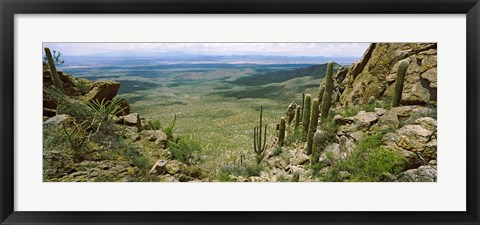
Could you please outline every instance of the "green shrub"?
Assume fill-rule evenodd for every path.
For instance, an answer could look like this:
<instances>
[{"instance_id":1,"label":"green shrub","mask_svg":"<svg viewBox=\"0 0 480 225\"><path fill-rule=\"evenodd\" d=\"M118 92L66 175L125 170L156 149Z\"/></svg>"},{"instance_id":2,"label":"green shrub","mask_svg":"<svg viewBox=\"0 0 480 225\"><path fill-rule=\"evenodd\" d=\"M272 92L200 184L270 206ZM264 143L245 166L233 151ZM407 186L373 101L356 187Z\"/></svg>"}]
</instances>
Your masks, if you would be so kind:
<instances>
[{"instance_id":1,"label":"green shrub","mask_svg":"<svg viewBox=\"0 0 480 225\"><path fill-rule=\"evenodd\" d=\"M340 171L346 171L351 174L349 181L360 182L376 182L381 181L382 174L388 173L392 174L396 174L402 171L407 160L399 153L388 150L381 147L381 137L383 136L383 132L377 134L365 137L359 144L355 150L344 160L333 165L328 173L322 177L322 180L327 181L341 181L340 176Z\"/></svg>"},{"instance_id":2,"label":"green shrub","mask_svg":"<svg viewBox=\"0 0 480 225\"><path fill-rule=\"evenodd\" d=\"M78 100L70 99L62 99L57 109L57 114L65 114L69 115L73 117L80 123L93 118L95 114L95 112L83 102Z\"/></svg>"},{"instance_id":3,"label":"green shrub","mask_svg":"<svg viewBox=\"0 0 480 225\"><path fill-rule=\"evenodd\" d=\"M173 157L178 160L184 163L189 165L191 162L192 157L193 159L194 154L199 154L201 151L201 147L200 142L196 140L191 136L182 136L179 141L178 144L174 142L170 141L169 142L168 144L170 152L171 152Z\"/></svg>"},{"instance_id":4,"label":"green shrub","mask_svg":"<svg viewBox=\"0 0 480 225\"><path fill-rule=\"evenodd\" d=\"M282 152L282 147L278 146L277 148L276 146L272 153L272 156L277 156L281 154Z\"/></svg>"},{"instance_id":5,"label":"green shrub","mask_svg":"<svg viewBox=\"0 0 480 225\"><path fill-rule=\"evenodd\" d=\"M120 103L123 99L119 98L115 98L111 101L103 101L105 100L104 98L101 102L96 99L93 100L88 103L88 106L92 108L95 112L99 114L102 121L111 121L114 116L118 114L123 112L126 108L124 108L120 107Z\"/></svg>"},{"instance_id":6,"label":"green shrub","mask_svg":"<svg viewBox=\"0 0 480 225\"><path fill-rule=\"evenodd\" d=\"M225 172L226 171L221 171L218 175L218 180L221 182L233 182L233 180L230 176L229 173Z\"/></svg>"},{"instance_id":7,"label":"green shrub","mask_svg":"<svg viewBox=\"0 0 480 225\"><path fill-rule=\"evenodd\" d=\"M303 140L302 133L302 129L301 127L297 127L297 128L292 131L294 132L289 132L289 135L287 135L284 142L285 142L285 145L289 146L296 142L301 141Z\"/></svg>"},{"instance_id":8,"label":"green shrub","mask_svg":"<svg viewBox=\"0 0 480 225\"><path fill-rule=\"evenodd\" d=\"M342 115L344 117L351 117L357 115L359 111L357 107L346 107L341 113L340 111L340 115Z\"/></svg>"},{"instance_id":9,"label":"green shrub","mask_svg":"<svg viewBox=\"0 0 480 225\"><path fill-rule=\"evenodd\" d=\"M246 167L246 175L250 177L251 176L259 176L261 171L263 170L262 166L261 166L257 164L253 164Z\"/></svg>"},{"instance_id":10,"label":"green shrub","mask_svg":"<svg viewBox=\"0 0 480 225\"><path fill-rule=\"evenodd\" d=\"M156 120L152 121L148 121L146 125L142 128L145 130L162 130L163 128L160 120Z\"/></svg>"}]
</instances>

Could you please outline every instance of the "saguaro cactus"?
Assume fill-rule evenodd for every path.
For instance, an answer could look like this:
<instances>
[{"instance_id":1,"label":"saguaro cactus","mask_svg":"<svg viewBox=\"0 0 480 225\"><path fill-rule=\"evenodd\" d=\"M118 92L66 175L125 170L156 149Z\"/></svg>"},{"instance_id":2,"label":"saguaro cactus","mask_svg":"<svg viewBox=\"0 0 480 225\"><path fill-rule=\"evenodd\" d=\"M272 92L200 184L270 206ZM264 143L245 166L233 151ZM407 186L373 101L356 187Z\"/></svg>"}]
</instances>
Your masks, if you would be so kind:
<instances>
[{"instance_id":1,"label":"saguaro cactus","mask_svg":"<svg viewBox=\"0 0 480 225\"><path fill-rule=\"evenodd\" d=\"M321 153L321 151L319 151L320 148L324 146L327 139L326 136L325 132L321 130L317 130L314 135L313 138L313 145L312 149L311 162L312 164L317 162L318 158L318 157Z\"/></svg>"},{"instance_id":2,"label":"saguaro cactus","mask_svg":"<svg viewBox=\"0 0 480 225\"><path fill-rule=\"evenodd\" d=\"M404 79L405 77L405 73L409 65L410 64L406 61L402 61L398 67L395 85L394 95L393 98L392 106L395 107L399 106L400 103L403 90Z\"/></svg>"},{"instance_id":3,"label":"saguaro cactus","mask_svg":"<svg viewBox=\"0 0 480 225\"><path fill-rule=\"evenodd\" d=\"M286 128L285 122L285 118L283 117L281 117L280 122L279 129L279 133L278 137L279 141L279 146L283 146L285 135L285 126Z\"/></svg>"},{"instance_id":4,"label":"saguaro cactus","mask_svg":"<svg viewBox=\"0 0 480 225\"><path fill-rule=\"evenodd\" d=\"M311 113L309 126L307 140L307 154L311 154L312 152L312 148L314 132L316 131L318 123L319 111L319 102L318 98L314 98L312 102L312 108Z\"/></svg>"},{"instance_id":5,"label":"saguaro cactus","mask_svg":"<svg viewBox=\"0 0 480 225\"><path fill-rule=\"evenodd\" d=\"M311 103L311 96L308 94L306 94L304 99L303 112L302 120L303 132L303 136L306 137L308 131L310 119Z\"/></svg>"},{"instance_id":6,"label":"saguaro cactus","mask_svg":"<svg viewBox=\"0 0 480 225\"><path fill-rule=\"evenodd\" d=\"M264 129L264 133L263 144L262 141L262 118L263 108L264 107L260 106L260 125L254 127L254 150L257 155L257 163L259 164L261 161L261 156L263 153L265 149L266 143L266 139L267 125L265 125Z\"/></svg>"},{"instance_id":7,"label":"saguaro cactus","mask_svg":"<svg viewBox=\"0 0 480 225\"><path fill-rule=\"evenodd\" d=\"M300 123L301 119L301 107L297 107L296 109L295 116L295 120L294 129L296 130L298 127Z\"/></svg>"},{"instance_id":8,"label":"saguaro cactus","mask_svg":"<svg viewBox=\"0 0 480 225\"><path fill-rule=\"evenodd\" d=\"M44 48L50 72L53 83L57 89L59 89L63 94L64 92L63 86L57 72L54 60L53 59L51 52L49 48Z\"/></svg>"},{"instance_id":9,"label":"saguaro cactus","mask_svg":"<svg viewBox=\"0 0 480 225\"><path fill-rule=\"evenodd\" d=\"M333 63L331 60L327 65L326 75L325 82L325 88L322 99L321 120L322 123L324 123L328 117L328 115L331 105L332 100L333 84Z\"/></svg>"}]
</instances>

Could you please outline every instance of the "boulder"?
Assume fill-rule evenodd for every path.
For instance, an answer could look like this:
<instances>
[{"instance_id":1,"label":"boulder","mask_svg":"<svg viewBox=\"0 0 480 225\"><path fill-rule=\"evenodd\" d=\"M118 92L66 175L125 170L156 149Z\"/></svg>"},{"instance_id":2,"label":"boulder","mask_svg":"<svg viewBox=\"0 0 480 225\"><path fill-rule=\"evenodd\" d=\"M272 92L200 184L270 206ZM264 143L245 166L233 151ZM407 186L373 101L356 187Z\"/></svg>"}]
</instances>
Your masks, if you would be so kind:
<instances>
[{"instance_id":1,"label":"boulder","mask_svg":"<svg viewBox=\"0 0 480 225\"><path fill-rule=\"evenodd\" d=\"M140 126L141 122L140 117L138 113L132 113L123 117L123 123L129 126Z\"/></svg>"},{"instance_id":2,"label":"boulder","mask_svg":"<svg viewBox=\"0 0 480 225\"><path fill-rule=\"evenodd\" d=\"M161 175L165 173L168 170L166 169L167 161L165 160L158 160L153 166L149 172L149 174Z\"/></svg>"},{"instance_id":3,"label":"boulder","mask_svg":"<svg viewBox=\"0 0 480 225\"><path fill-rule=\"evenodd\" d=\"M432 160L436 160L437 155L436 126L436 120L429 117L424 117L416 120L414 124L410 125L406 125L395 131L395 133L389 133L383 137L383 143L385 148L401 152L408 160L407 168L415 168L421 165L425 165Z\"/></svg>"},{"instance_id":4,"label":"boulder","mask_svg":"<svg viewBox=\"0 0 480 225\"><path fill-rule=\"evenodd\" d=\"M378 120L378 116L377 113L373 112L370 112L360 111L358 114L353 117L354 121L354 126L360 129L364 128L368 130L372 124Z\"/></svg>"},{"instance_id":5,"label":"boulder","mask_svg":"<svg viewBox=\"0 0 480 225\"><path fill-rule=\"evenodd\" d=\"M436 182L437 178L437 170L436 166L426 165L428 166L420 166L419 168L415 169L411 169L406 171L402 173L397 176L397 180L401 182Z\"/></svg>"},{"instance_id":6,"label":"boulder","mask_svg":"<svg viewBox=\"0 0 480 225\"><path fill-rule=\"evenodd\" d=\"M91 85L92 87L90 91L85 95L85 99L88 101L96 100L100 102L103 101L105 102L110 101L116 96L118 91L120 87L120 83L116 81L97 81Z\"/></svg>"},{"instance_id":7,"label":"boulder","mask_svg":"<svg viewBox=\"0 0 480 225\"><path fill-rule=\"evenodd\" d=\"M57 125L62 124L62 123L71 119L72 119L72 117L66 114L61 114L50 118L44 122L44 125L48 125L46 126L53 125Z\"/></svg>"},{"instance_id":8,"label":"boulder","mask_svg":"<svg viewBox=\"0 0 480 225\"><path fill-rule=\"evenodd\" d=\"M367 50L359 62L354 63L348 70L343 81L341 81L339 90L343 90L335 107L348 107L367 104L369 99L373 96L377 99L393 96L393 91L395 86L396 74L398 67L400 61L407 60L411 62L406 72L404 84L404 90L402 95L401 104L406 105L416 104L421 105L436 104L437 70L437 45L434 43L372 43Z\"/></svg>"},{"instance_id":9,"label":"boulder","mask_svg":"<svg viewBox=\"0 0 480 225\"><path fill-rule=\"evenodd\" d=\"M351 117L344 117L340 115L335 115L333 119L336 124L340 125L344 125L353 123L354 119Z\"/></svg>"},{"instance_id":10,"label":"boulder","mask_svg":"<svg viewBox=\"0 0 480 225\"><path fill-rule=\"evenodd\" d=\"M297 152L290 160L290 164L295 165L302 165L308 162L310 158L305 153L301 152Z\"/></svg>"},{"instance_id":11,"label":"boulder","mask_svg":"<svg viewBox=\"0 0 480 225\"><path fill-rule=\"evenodd\" d=\"M166 169L167 173L173 175L179 173L181 170L181 168L179 164L181 164L176 160L170 160L172 161L168 161L166 165Z\"/></svg>"}]
</instances>

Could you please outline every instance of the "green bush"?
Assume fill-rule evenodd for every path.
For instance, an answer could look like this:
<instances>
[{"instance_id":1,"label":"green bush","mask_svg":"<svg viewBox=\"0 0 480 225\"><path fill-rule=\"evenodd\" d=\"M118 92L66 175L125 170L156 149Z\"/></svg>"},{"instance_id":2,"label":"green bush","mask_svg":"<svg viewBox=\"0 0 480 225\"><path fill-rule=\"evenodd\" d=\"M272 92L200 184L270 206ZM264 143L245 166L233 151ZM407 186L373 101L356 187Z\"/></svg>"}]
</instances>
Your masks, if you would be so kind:
<instances>
[{"instance_id":1,"label":"green bush","mask_svg":"<svg viewBox=\"0 0 480 225\"><path fill-rule=\"evenodd\" d=\"M285 137L285 141L284 142L286 146L289 146L296 142L301 141L303 141L302 129L301 127L297 127L297 128L292 131L294 132L289 132L289 134Z\"/></svg>"},{"instance_id":2,"label":"green bush","mask_svg":"<svg viewBox=\"0 0 480 225\"><path fill-rule=\"evenodd\" d=\"M322 177L322 180L327 181L341 181L340 176L340 171L346 171L351 174L349 181L360 182L376 182L381 181L382 174L388 173L393 174L397 174L402 171L407 160L399 153L388 150L381 147L381 137L383 136L383 132L377 134L365 137L359 144L355 150L344 160L333 165L328 173Z\"/></svg>"},{"instance_id":3,"label":"green bush","mask_svg":"<svg viewBox=\"0 0 480 225\"><path fill-rule=\"evenodd\" d=\"M341 113L340 111L340 115L342 115L344 117L351 117L357 115L359 111L357 107L346 107Z\"/></svg>"},{"instance_id":4,"label":"green bush","mask_svg":"<svg viewBox=\"0 0 480 225\"><path fill-rule=\"evenodd\" d=\"M61 102L57 108L57 114L65 114L69 115L73 117L80 123L84 122L84 121L92 119L94 117L95 113L91 108L81 101L72 99L65 99L65 100Z\"/></svg>"},{"instance_id":5,"label":"green bush","mask_svg":"<svg viewBox=\"0 0 480 225\"><path fill-rule=\"evenodd\" d=\"M160 120L156 120L152 121L148 121L146 125L142 128L145 130L162 130L163 128Z\"/></svg>"},{"instance_id":6,"label":"green bush","mask_svg":"<svg viewBox=\"0 0 480 225\"><path fill-rule=\"evenodd\" d=\"M261 166L257 164L253 164L246 167L246 175L250 177L251 176L259 176L261 171L263 170L262 166Z\"/></svg>"},{"instance_id":7,"label":"green bush","mask_svg":"<svg viewBox=\"0 0 480 225\"><path fill-rule=\"evenodd\" d=\"M119 98L115 98L111 101L104 101L104 98L101 102L96 99L93 100L88 103L88 106L92 108L96 113L100 115L100 119L103 121L111 121L114 116L118 114L124 112L125 108L120 107L120 103L123 99Z\"/></svg>"},{"instance_id":8,"label":"green bush","mask_svg":"<svg viewBox=\"0 0 480 225\"><path fill-rule=\"evenodd\" d=\"M218 174L218 180L221 182L233 182L233 179L230 177L228 172L222 171Z\"/></svg>"},{"instance_id":9,"label":"green bush","mask_svg":"<svg viewBox=\"0 0 480 225\"><path fill-rule=\"evenodd\" d=\"M191 161L192 157L193 159L194 154L199 154L201 151L201 147L200 142L194 139L193 136L182 136L179 141L178 144L169 140L169 144L168 142L169 149L172 154L173 158L174 158L186 164L190 165Z\"/></svg>"}]
</instances>

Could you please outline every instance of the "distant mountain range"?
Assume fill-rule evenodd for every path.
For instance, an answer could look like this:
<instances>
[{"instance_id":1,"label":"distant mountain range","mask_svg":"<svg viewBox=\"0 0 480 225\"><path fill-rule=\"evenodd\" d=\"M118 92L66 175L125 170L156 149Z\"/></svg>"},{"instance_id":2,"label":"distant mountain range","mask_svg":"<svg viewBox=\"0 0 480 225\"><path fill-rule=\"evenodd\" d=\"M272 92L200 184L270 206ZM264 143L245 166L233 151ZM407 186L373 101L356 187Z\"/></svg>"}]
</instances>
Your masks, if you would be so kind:
<instances>
[{"instance_id":1,"label":"distant mountain range","mask_svg":"<svg viewBox=\"0 0 480 225\"><path fill-rule=\"evenodd\" d=\"M303 68L296 69L290 70L284 70L269 72L262 74L258 74L250 76L246 76L230 82L238 85L253 85L251 84L259 85L263 85L273 83L280 83L292 79L302 77L310 76L317 79L324 78L326 73L327 64L321 64L319 65L315 65ZM334 72L336 72L341 65L335 62L334 67Z\"/></svg>"},{"instance_id":2,"label":"distant mountain range","mask_svg":"<svg viewBox=\"0 0 480 225\"><path fill-rule=\"evenodd\" d=\"M345 57L305 56L288 56L266 55L194 55L182 53L171 53L167 54L160 54L142 55L128 54L110 55L78 56L64 56L65 61L70 62L75 62L87 58L90 60L98 60L100 61L116 59L121 60L128 60L130 59L135 61L140 60L156 61L159 64L186 64L209 63L247 64L280 64L297 63L320 64L330 61L334 61L343 65L347 65L359 60L359 57Z\"/></svg>"}]
</instances>

